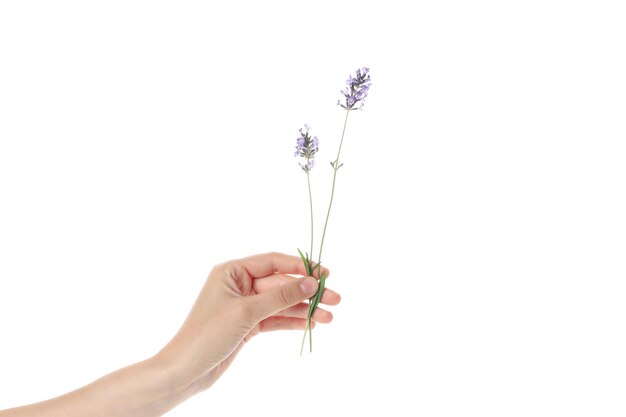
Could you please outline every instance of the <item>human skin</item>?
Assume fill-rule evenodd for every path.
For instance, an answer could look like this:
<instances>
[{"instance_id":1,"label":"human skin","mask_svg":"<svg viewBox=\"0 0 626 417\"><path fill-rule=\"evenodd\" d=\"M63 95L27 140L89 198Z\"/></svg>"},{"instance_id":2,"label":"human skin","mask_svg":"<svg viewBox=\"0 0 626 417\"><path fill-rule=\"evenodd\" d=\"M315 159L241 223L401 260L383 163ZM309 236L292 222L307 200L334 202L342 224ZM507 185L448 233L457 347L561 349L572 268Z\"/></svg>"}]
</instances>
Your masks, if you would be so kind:
<instances>
[{"instance_id":1,"label":"human skin","mask_svg":"<svg viewBox=\"0 0 626 417\"><path fill-rule=\"evenodd\" d=\"M254 336L262 332L277 330L305 330L308 305L305 301L318 291L317 280L307 276L301 258L278 253L269 253L227 262L214 267L182 327L167 345L151 358L113 372L82 388L51 400L22 407L0 411L0 417L127 417L150 417L162 415L190 397L209 388L226 370L246 343ZM340 302L340 296L328 287L324 292L321 303L334 306ZM319 307L313 317L314 322L329 323L333 314ZM297 278L289 275L299 275L305 278Z\"/></svg>"}]
</instances>

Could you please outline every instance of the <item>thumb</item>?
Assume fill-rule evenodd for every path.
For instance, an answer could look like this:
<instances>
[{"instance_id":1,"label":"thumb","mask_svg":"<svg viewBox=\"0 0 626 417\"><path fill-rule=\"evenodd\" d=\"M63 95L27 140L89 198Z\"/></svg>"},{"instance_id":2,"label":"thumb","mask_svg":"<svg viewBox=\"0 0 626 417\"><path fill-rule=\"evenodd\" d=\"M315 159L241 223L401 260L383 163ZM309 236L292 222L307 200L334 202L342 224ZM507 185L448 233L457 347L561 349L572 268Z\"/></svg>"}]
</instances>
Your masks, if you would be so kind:
<instances>
[{"instance_id":1,"label":"thumb","mask_svg":"<svg viewBox=\"0 0 626 417\"><path fill-rule=\"evenodd\" d=\"M295 305L311 297L317 292L318 286L317 280L312 277L305 277L278 287L270 291L253 296L249 298L250 307L252 315L258 322L279 312L285 309Z\"/></svg>"}]
</instances>

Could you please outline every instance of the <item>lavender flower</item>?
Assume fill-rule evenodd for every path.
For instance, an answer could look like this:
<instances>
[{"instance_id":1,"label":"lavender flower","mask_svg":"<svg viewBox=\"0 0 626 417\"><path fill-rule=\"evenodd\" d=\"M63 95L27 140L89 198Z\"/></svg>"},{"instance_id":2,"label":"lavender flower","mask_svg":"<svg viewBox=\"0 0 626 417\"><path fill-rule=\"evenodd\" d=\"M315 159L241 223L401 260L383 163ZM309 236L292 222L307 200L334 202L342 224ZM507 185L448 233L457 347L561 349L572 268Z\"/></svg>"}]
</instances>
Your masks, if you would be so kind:
<instances>
[{"instance_id":1,"label":"lavender flower","mask_svg":"<svg viewBox=\"0 0 626 417\"><path fill-rule=\"evenodd\" d=\"M337 104L343 108L348 110L361 109L363 106L363 100L367 97L369 89L371 85L371 80L368 67L364 67L356 70L356 74L354 77L350 75L346 82L346 88L340 92L345 98L345 105L339 100ZM356 106L359 102L361 105Z\"/></svg>"},{"instance_id":2,"label":"lavender flower","mask_svg":"<svg viewBox=\"0 0 626 417\"><path fill-rule=\"evenodd\" d=\"M319 148L319 139L315 136L311 137L310 133L310 127L306 123L303 128L299 129L300 135L297 139L297 144L294 156L305 158L306 162L304 164L300 163L300 165L305 172L309 173L314 166L314 158Z\"/></svg>"},{"instance_id":3,"label":"lavender flower","mask_svg":"<svg viewBox=\"0 0 626 417\"><path fill-rule=\"evenodd\" d=\"M307 331L309 336L309 351L312 351L312 318L322 298L325 287L326 273L321 270L321 257L331 210L334 198L337 173L343 165L340 161L341 152L348 120L351 110L362 109L364 101L368 94L371 83L369 68L363 67L356 70L356 75L348 78L346 88L341 92L345 98L345 104L340 100L337 104L346 110L343 128L336 158L331 164L333 171L333 176L331 192L317 257L318 261L314 261L313 247L314 241L314 218L310 176L310 172L314 164L314 157L318 150L319 140L315 137L311 137L309 133L309 126L305 125L300 131L300 136L297 141L295 156L305 158L306 163L300 165L307 175L310 215L310 252L304 252L297 249L308 276L314 276L318 281L318 291L309 300L307 318L300 352L302 356L306 339Z\"/></svg>"}]
</instances>

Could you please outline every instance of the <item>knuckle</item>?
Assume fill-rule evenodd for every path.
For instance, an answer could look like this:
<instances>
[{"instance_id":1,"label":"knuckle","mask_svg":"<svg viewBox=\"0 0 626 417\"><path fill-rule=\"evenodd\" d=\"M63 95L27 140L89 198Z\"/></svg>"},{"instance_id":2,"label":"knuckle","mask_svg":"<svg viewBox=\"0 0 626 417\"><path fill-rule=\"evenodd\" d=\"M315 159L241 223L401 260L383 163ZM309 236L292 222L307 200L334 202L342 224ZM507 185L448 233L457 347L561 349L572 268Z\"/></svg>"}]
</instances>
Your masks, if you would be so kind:
<instances>
[{"instance_id":1,"label":"knuckle","mask_svg":"<svg viewBox=\"0 0 626 417\"><path fill-rule=\"evenodd\" d=\"M292 304L292 299L291 292L288 288L284 287L283 287L278 291L276 293L277 301L282 305L288 305Z\"/></svg>"},{"instance_id":2,"label":"knuckle","mask_svg":"<svg viewBox=\"0 0 626 417\"><path fill-rule=\"evenodd\" d=\"M223 263L215 264L211 270L211 274L217 273L224 272L229 268L230 263L226 262Z\"/></svg>"},{"instance_id":3,"label":"knuckle","mask_svg":"<svg viewBox=\"0 0 626 417\"><path fill-rule=\"evenodd\" d=\"M280 253L276 251L270 251L272 252L267 252L264 256L269 258L274 259L279 256L280 256Z\"/></svg>"}]
</instances>

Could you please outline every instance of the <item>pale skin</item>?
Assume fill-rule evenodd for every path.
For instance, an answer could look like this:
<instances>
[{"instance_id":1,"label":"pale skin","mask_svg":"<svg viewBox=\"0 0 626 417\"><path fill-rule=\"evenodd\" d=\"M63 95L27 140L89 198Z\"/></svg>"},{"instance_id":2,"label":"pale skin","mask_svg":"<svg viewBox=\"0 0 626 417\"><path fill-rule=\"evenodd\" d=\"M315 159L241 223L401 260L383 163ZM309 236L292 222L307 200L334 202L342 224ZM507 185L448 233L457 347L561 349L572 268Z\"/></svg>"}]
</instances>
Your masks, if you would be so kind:
<instances>
[{"instance_id":1,"label":"pale skin","mask_svg":"<svg viewBox=\"0 0 626 417\"><path fill-rule=\"evenodd\" d=\"M277 330L305 330L308 307L305 301L317 291L317 280L307 276L300 258L278 253L269 253L227 262L214 267L187 318L173 339L153 357L113 372L84 387L59 397L31 405L0 411L0 417L127 417L150 417L162 415L190 397L211 387L230 365L244 345L253 337L261 332ZM327 305L337 305L341 296L326 287L321 302ZM329 323L332 319L332 313L319 307L313 316L314 322ZM304 276L299 278L290 275Z\"/></svg>"}]
</instances>

